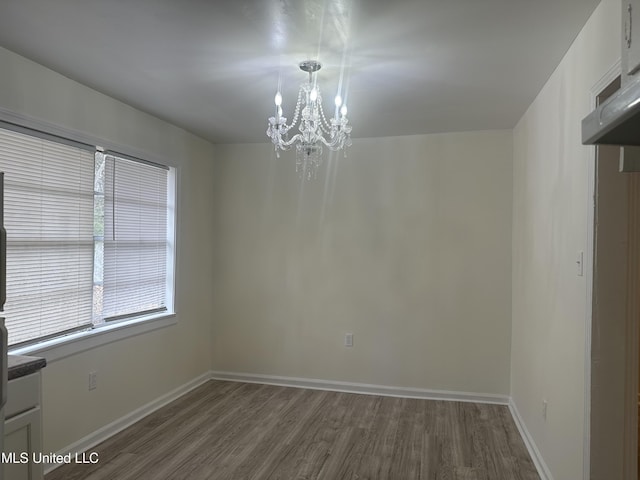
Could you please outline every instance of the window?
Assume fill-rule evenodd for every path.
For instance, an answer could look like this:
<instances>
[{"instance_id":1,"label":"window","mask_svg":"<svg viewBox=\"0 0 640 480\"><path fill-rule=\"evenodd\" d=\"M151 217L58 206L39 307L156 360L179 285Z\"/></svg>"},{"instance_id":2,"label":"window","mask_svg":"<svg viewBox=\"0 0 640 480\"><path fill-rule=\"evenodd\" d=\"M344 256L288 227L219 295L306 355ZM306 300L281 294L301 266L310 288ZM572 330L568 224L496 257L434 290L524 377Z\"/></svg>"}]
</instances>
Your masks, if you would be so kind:
<instances>
[{"instance_id":1,"label":"window","mask_svg":"<svg viewBox=\"0 0 640 480\"><path fill-rule=\"evenodd\" d=\"M97 323L124 318L133 315L166 311L167 259L171 245L167 241L167 192L168 170L154 166L109 155L96 153L96 178L94 235L96 240L94 278L94 318Z\"/></svg>"},{"instance_id":2,"label":"window","mask_svg":"<svg viewBox=\"0 0 640 480\"><path fill-rule=\"evenodd\" d=\"M80 330L98 329L108 323L169 311L172 307L173 224L174 214L171 204L172 175L169 168L108 152L95 152L97 148L18 128L10 130L0 127L0 170L5 172L4 222L7 233L7 300L4 313L11 346L34 343Z\"/></svg>"}]
</instances>

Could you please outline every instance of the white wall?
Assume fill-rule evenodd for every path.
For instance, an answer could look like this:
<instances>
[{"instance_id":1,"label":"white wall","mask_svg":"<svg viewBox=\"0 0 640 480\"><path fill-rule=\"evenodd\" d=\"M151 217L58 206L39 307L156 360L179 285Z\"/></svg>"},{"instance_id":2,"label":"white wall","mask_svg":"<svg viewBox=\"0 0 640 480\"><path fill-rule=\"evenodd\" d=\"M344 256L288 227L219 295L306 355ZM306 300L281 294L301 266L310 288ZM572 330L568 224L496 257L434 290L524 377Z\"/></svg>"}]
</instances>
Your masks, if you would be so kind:
<instances>
[{"instance_id":1,"label":"white wall","mask_svg":"<svg viewBox=\"0 0 640 480\"><path fill-rule=\"evenodd\" d=\"M210 144L186 132L81 85L0 47L0 108L15 113L101 138L107 143L122 145L148 157L167 159L179 169L179 211L177 286L176 303L178 311L177 325L107 345L51 363L43 370L44 452L58 451L92 432L198 376L209 369L210 355L211 304L208 300L211 290L211 199L210 180L212 176L213 150ZM87 391L88 371L98 371L98 389Z\"/></svg>"},{"instance_id":2,"label":"white wall","mask_svg":"<svg viewBox=\"0 0 640 480\"><path fill-rule=\"evenodd\" d=\"M591 90L619 59L620 8L618 0L603 0L594 13L555 72L514 130L513 225L513 309L511 359L511 391L514 402L555 480L583 479L585 420L585 371L588 304L586 277L576 276L576 253L587 248L588 210L588 169L593 168L594 148L581 145L580 121L591 110ZM548 420L542 418L542 399L548 399ZM589 268L591 261L587 251L585 258Z\"/></svg>"},{"instance_id":3,"label":"white wall","mask_svg":"<svg viewBox=\"0 0 640 480\"><path fill-rule=\"evenodd\" d=\"M269 144L216 146L215 199L215 271L213 349L213 370L299 377L406 387L508 395L509 389L511 274L511 226L512 136L510 130L355 140L346 160L341 154L321 169L321 178L314 182L299 184L292 154L276 159ZM343 347L344 332L354 333L354 348Z\"/></svg>"}]
</instances>

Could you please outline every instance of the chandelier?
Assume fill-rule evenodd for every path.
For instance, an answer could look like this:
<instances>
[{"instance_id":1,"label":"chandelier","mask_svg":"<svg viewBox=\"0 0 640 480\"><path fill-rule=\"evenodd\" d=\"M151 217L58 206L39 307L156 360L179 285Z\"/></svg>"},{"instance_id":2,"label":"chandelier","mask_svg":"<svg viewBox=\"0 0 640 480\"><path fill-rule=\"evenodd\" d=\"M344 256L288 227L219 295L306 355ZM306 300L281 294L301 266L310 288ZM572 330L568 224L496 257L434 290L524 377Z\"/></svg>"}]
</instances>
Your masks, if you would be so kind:
<instances>
[{"instance_id":1,"label":"chandelier","mask_svg":"<svg viewBox=\"0 0 640 480\"><path fill-rule=\"evenodd\" d=\"M282 96L279 90L275 96L275 116L269 118L269 124L266 133L274 145L277 157L280 150L289 150L295 143L296 151L296 170L300 176L309 180L316 177L318 169L321 165L323 145L333 151L337 151L352 145L350 134L352 127L348 124L347 113L347 108L339 94L335 98L335 115L327 121L323 108L320 89L313 74L322 68L318 61L308 60L299 64L299 68L309 74L308 83L301 84L291 124L287 124L287 118L282 116ZM298 128L299 132L289 138L289 131L300 122Z\"/></svg>"}]
</instances>

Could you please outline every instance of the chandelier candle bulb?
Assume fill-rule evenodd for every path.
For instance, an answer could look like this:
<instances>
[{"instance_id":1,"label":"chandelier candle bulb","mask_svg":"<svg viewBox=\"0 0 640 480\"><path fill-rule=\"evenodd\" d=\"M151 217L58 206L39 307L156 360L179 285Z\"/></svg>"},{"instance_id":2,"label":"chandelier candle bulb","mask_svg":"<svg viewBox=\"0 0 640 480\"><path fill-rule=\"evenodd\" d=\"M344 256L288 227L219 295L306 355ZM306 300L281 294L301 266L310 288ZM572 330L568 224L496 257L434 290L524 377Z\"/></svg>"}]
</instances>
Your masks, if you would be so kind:
<instances>
[{"instance_id":1,"label":"chandelier candle bulb","mask_svg":"<svg viewBox=\"0 0 640 480\"><path fill-rule=\"evenodd\" d=\"M281 94L278 90L275 95L274 102L276 106L276 113L275 111L276 117L276 124L280 124L280 119L282 116L282 110L281 106L282 102L282 96Z\"/></svg>"},{"instance_id":2,"label":"chandelier candle bulb","mask_svg":"<svg viewBox=\"0 0 640 480\"><path fill-rule=\"evenodd\" d=\"M340 95L336 95L334 102L336 107L335 110L335 119L338 120L339 116L340 107L342 103L342 99Z\"/></svg>"}]
</instances>

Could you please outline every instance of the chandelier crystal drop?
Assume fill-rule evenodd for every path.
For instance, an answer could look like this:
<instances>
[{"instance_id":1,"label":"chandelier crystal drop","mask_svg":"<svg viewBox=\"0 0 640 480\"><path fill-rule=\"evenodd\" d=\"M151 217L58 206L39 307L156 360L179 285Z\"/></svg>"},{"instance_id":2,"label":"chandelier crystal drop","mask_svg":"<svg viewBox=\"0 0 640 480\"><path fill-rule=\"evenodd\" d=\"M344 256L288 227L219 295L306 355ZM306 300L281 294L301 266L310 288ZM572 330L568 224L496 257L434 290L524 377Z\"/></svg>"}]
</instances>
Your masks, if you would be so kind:
<instances>
[{"instance_id":1,"label":"chandelier crystal drop","mask_svg":"<svg viewBox=\"0 0 640 480\"><path fill-rule=\"evenodd\" d=\"M322 161L323 144L332 151L344 149L352 145L350 134L352 128L349 124L347 117L347 108L339 94L335 98L335 112L333 117L327 120L323 109L321 91L313 76L321 67L320 62L309 60L299 64L300 69L309 74L308 83L301 84L291 124L287 124L287 118L282 116L282 94L278 91L275 96L275 116L269 118L269 124L266 133L274 145L278 158L280 150L289 150L295 143L296 151L296 169L300 176L309 180L315 178ZM299 132L289 138L289 131L297 125Z\"/></svg>"}]
</instances>

